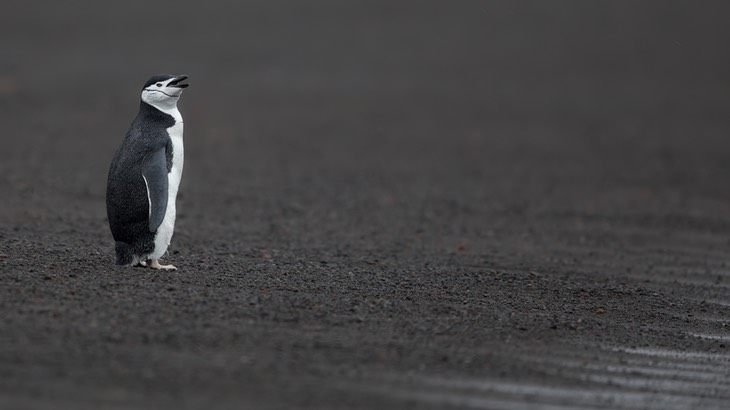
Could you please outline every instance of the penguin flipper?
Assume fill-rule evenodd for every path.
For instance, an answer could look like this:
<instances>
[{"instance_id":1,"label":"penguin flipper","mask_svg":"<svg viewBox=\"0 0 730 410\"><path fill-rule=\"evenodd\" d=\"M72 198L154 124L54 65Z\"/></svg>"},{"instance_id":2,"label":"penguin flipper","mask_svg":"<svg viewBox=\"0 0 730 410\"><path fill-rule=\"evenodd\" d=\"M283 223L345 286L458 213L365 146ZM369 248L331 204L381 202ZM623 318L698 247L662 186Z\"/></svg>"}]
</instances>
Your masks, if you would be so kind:
<instances>
[{"instance_id":1,"label":"penguin flipper","mask_svg":"<svg viewBox=\"0 0 730 410\"><path fill-rule=\"evenodd\" d=\"M164 218L166 211L168 199L168 186L167 161L164 148L156 151L146 157L143 166L143 176L147 191L149 206L149 228L150 232L155 232L161 224Z\"/></svg>"}]
</instances>

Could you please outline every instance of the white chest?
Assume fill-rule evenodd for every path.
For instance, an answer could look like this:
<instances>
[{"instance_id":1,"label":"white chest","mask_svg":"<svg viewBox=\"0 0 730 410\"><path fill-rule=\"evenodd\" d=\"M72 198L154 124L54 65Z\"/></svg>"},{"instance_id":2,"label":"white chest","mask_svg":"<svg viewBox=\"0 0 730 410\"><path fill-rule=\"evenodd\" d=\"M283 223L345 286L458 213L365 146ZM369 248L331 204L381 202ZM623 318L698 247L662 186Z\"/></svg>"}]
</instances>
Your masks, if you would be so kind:
<instances>
[{"instance_id":1,"label":"white chest","mask_svg":"<svg viewBox=\"0 0 730 410\"><path fill-rule=\"evenodd\" d=\"M166 130L169 134L172 144L172 166L168 175L169 189L169 199L174 200L176 196L182 174L184 161L183 126L183 121L179 121L174 125Z\"/></svg>"},{"instance_id":2,"label":"white chest","mask_svg":"<svg viewBox=\"0 0 730 410\"><path fill-rule=\"evenodd\" d=\"M183 122L179 120L171 127L167 129L169 135L172 142L172 166L168 175L168 198L166 211L163 220L156 233L154 242L155 246L153 252L148 256L153 259L158 259L165 253L169 245L173 233L176 216L176 198L183 170L184 156L183 133Z\"/></svg>"}]
</instances>

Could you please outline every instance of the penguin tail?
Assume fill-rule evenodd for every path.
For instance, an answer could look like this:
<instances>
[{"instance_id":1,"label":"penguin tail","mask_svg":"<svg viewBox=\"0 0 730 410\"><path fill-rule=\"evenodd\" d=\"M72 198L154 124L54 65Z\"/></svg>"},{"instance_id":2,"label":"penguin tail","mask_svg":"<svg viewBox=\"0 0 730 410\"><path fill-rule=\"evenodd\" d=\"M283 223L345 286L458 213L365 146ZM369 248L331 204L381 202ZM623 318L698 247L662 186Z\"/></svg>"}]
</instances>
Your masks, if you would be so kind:
<instances>
[{"instance_id":1,"label":"penguin tail","mask_svg":"<svg viewBox=\"0 0 730 410\"><path fill-rule=\"evenodd\" d=\"M117 241L115 244L116 260L117 265L132 265L135 260L135 256L132 247L128 243L124 242Z\"/></svg>"}]
</instances>

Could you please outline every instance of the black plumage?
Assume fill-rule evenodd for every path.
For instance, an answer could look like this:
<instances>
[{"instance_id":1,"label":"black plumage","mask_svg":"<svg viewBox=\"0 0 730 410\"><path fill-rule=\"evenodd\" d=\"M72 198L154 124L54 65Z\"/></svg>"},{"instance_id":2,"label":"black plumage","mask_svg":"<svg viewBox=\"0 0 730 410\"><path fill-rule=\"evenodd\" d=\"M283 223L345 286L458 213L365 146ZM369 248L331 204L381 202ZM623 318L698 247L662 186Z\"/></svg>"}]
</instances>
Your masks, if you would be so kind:
<instances>
[{"instance_id":1,"label":"black plumage","mask_svg":"<svg viewBox=\"0 0 730 410\"><path fill-rule=\"evenodd\" d=\"M166 130L175 124L175 118L141 101L139 113L131 125L113 159L109 170L106 197L109 224L115 241L116 259L117 264L126 265L134 263L136 256L149 254L154 248L155 233L164 217L168 199L168 174L172 166L172 143ZM145 83L145 87L162 80L168 80L171 76L155 76Z\"/></svg>"}]
</instances>

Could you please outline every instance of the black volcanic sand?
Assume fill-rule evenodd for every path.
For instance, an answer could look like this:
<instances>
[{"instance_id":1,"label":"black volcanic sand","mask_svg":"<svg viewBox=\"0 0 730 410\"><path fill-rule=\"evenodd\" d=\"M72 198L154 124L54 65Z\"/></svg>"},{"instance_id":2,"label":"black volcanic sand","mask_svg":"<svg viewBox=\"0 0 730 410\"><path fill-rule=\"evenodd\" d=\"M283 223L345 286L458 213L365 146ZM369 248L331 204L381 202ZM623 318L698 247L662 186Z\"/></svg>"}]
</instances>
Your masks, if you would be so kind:
<instances>
[{"instance_id":1,"label":"black volcanic sand","mask_svg":"<svg viewBox=\"0 0 730 410\"><path fill-rule=\"evenodd\" d=\"M232 7L204 2L165 6L136 1L103 5L93 2L2 3L0 9L0 296L0 408L85 409L180 408L525 408L532 405L627 408L722 408L730 405L730 141L730 68L728 2L428 2L424 1L336 2L253 1ZM156 72L188 73L190 84L179 105L185 120L186 157L175 235L165 262L180 267L176 273L115 266L103 197L109 161L137 110L140 86Z\"/></svg>"}]
</instances>

